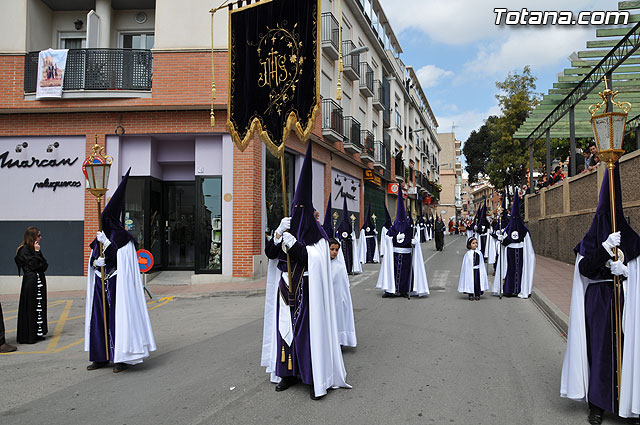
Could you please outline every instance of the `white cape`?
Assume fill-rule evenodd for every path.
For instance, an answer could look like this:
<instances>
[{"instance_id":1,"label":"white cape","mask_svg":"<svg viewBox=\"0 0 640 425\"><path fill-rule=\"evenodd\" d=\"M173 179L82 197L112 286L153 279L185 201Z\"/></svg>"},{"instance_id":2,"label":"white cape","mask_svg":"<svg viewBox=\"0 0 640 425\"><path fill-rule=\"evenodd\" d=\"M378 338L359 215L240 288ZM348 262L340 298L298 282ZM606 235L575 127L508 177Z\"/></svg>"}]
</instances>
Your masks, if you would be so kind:
<instances>
[{"instance_id":1,"label":"white cape","mask_svg":"<svg viewBox=\"0 0 640 425\"><path fill-rule=\"evenodd\" d=\"M359 241L357 240L355 231L352 231L351 237L352 239L352 274L362 274L362 268L360 260L360 254ZM365 245L365 251L366 249L366 243Z\"/></svg>"},{"instance_id":2,"label":"white cape","mask_svg":"<svg viewBox=\"0 0 640 425\"><path fill-rule=\"evenodd\" d=\"M473 294L475 290L474 287L474 273L473 275L474 268L473 261L474 253L478 253L480 256L479 268L480 272L480 287L481 291L488 291L489 287L487 274L483 259L482 258L482 252L477 249L475 250L468 250L464 256L462 262L458 288L458 292L463 293Z\"/></svg>"},{"instance_id":3,"label":"white cape","mask_svg":"<svg viewBox=\"0 0 640 425\"><path fill-rule=\"evenodd\" d=\"M381 266L376 287L377 288L389 293L395 293L396 289L394 271L393 239L385 234L383 240L385 253L389 253L389 255L384 255L381 262ZM414 282L412 295L424 296L430 294L428 284L426 272L420 244L418 240L414 239L412 251L412 270Z\"/></svg>"},{"instance_id":4,"label":"white cape","mask_svg":"<svg viewBox=\"0 0 640 425\"><path fill-rule=\"evenodd\" d=\"M328 242L322 238L316 244L306 247L308 255L309 303L309 326L312 372L314 383L314 392L317 397L327 394L327 388L351 388L346 382L346 372L338 339L338 330L336 320L336 314ZM272 382L279 382L280 378L275 375L277 356L278 327L276 323L276 306L279 296L278 286L282 273L277 268L277 260L269 260L266 287L261 364L270 376Z\"/></svg>"},{"instance_id":5,"label":"white cape","mask_svg":"<svg viewBox=\"0 0 640 425\"><path fill-rule=\"evenodd\" d=\"M336 318L339 343L344 346L356 347L357 343L355 328L352 299L350 292L350 285L341 247L335 260L331 260L332 277L335 300Z\"/></svg>"},{"instance_id":6,"label":"white cape","mask_svg":"<svg viewBox=\"0 0 640 425\"><path fill-rule=\"evenodd\" d=\"M385 246L385 241L384 243L387 233L388 229L386 227L382 227L381 232L380 242L379 247L379 256L384 256L385 250L384 252Z\"/></svg>"},{"instance_id":7,"label":"white cape","mask_svg":"<svg viewBox=\"0 0 640 425\"><path fill-rule=\"evenodd\" d=\"M361 264L365 264L367 256L367 248L366 237L365 229L361 229L359 242L358 246L359 256L359 260ZM380 256L378 243L377 239L377 235L374 235L373 238L375 242L375 248L373 258L373 263L380 263Z\"/></svg>"},{"instance_id":8,"label":"white cape","mask_svg":"<svg viewBox=\"0 0 640 425\"><path fill-rule=\"evenodd\" d=\"M488 243L488 264L494 264L496 260L496 254L498 251L499 240L494 238L489 234L487 239Z\"/></svg>"},{"instance_id":9,"label":"white cape","mask_svg":"<svg viewBox=\"0 0 640 425\"><path fill-rule=\"evenodd\" d=\"M628 263L629 277L623 284L624 296L624 309L622 315L622 323L624 336L621 389L618 415L625 418L640 416L640 326L638 322L640 310L640 295L638 286L640 282L640 266L636 257ZM582 257L579 253L576 258L570 312L569 327L567 337L567 346L563 363L561 379L561 396L580 401L587 401L589 378L589 365L587 356L584 299L587 287L592 281L580 274L578 265Z\"/></svg>"},{"instance_id":10,"label":"white cape","mask_svg":"<svg viewBox=\"0 0 640 425\"><path fill-rule=\"evenodd\" d=\"M137 364L142 362L142 359L149 356L149 352L157 350L149 317L135 247L132 241L117 251L116 293L114 358L110 359L115 363ZM87 290L85 312L85 338L84 351L90 351L90 326L92 312L95 276L94 268L89 263L87 279Z\"/></svg>"},{"instance_id":11,"label":"white cape","mask_svg":"<svg viewBox=\"0 0 640 425\"><path fill-rule=\"evenodd\" d=\"M499 293L502 280L506 277L508 265L507 262L507 249L512 248L523 247L523 264L521 284L521 289L518 295L521 298L527 298L531 295L536 261L535 255L529 232L522 243L511 244L505 248L501 243L500 246L502 247L498 261L495 267L497 271L494 279L492 291L496 294Z\"/></svg>"}]
</instances>

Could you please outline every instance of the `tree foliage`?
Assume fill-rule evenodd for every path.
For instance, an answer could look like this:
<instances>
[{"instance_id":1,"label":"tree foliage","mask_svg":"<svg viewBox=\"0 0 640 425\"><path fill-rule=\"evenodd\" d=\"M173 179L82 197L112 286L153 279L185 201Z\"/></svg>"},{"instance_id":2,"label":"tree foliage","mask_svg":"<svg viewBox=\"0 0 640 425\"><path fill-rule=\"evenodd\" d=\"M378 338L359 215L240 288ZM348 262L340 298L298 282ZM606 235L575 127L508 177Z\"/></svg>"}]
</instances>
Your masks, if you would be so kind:
<instances>
[{"instance_id":1,"label":"tree foliage","mask_svg":"<svg viewBox=\"0 0 640 425\"><path fill-rule=\"evenodd\" d=\"M480 128L471 132L463 147L463 153L466 159L466 165L465 170L469 176L469 184L473 183L477 180L478 176L486 174L486 168L489 163L492 143L495 136L492 132L492 126L499 118L495 116L490 116Z\"/></svg>"}]
</instances>

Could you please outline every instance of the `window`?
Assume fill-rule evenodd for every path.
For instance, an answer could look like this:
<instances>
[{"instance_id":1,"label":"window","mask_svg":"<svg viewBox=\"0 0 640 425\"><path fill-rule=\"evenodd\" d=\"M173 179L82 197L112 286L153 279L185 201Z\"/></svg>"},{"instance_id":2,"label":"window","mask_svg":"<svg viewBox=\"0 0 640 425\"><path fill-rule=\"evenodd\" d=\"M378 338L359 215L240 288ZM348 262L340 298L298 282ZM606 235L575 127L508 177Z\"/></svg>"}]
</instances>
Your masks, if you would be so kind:
<instances>
[{"instance_id":1,"label":"window","mask_svg":"<svg viewBox=\"0 0 640 425\"><path fill-rule=\"evenodd\" d=\"M199 224L199 255L198 272L222 273L222 186L221 177L205 177L198 180L198 188L202 202L199 206L198 216Z\"/></svg>"},{"instance_id":2,"label":"window","mask_svg":"<svg viewBox=\"0 0 640 425\"><path fill-rule=\"evenodd\" d=\"M67 33L61 32L58 36L58 45L60 49L79 49L86 48L86 33Z\"/></svg>"},{"instance_id":3,"label":"window","mask_svg":"<svg viewBox=\"0 0 640 425\"><path fill-rule=\"evenodd\" d=\"M142 49L149 50L154 47L154 42L155 38L154 33L132 33L130 34L124 33L120 35L120 41L122 49L123 48Z\"/></svg>"},{"instance_id":4,"label":"window","mask_svg":"<svg viewBox=\"0 0 640 425\"><path fill-rule=\"evenodd\" d=\"M398 108L398 104L396 101L394 109L395 113L395 125L401 132L402 130L402 118L399 112Z\"/></svg>"}]
</instances>

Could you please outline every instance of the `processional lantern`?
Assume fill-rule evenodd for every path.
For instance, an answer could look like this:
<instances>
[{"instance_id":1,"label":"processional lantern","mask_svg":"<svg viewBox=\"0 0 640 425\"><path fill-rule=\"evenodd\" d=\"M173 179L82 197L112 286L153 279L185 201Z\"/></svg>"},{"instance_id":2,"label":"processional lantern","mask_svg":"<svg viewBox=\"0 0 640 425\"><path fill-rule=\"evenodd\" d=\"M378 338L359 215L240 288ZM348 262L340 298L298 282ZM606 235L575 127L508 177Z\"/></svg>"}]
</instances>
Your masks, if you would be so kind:
<instances>
[{"instance_id":1,"label":"processional lantern","mask_svg":"<svg viewBox=\"0 0 640 425\"><path fill-rule=\"evenodd\" d=\"M108 189L108 181L113 158L109 156L104 156L104 148L100 146L96 143L93 148L93 153L87 159L84 164L87 179L89 186L88 191L97 198L98 218L98 229L102 232L102 226L101 215L102 211L101 206L101 199L106 193ZM102 299L102 304L106 360L109 361L109 354L108 337L106 315L105 278L105 268L101 265ZM104 257L104 250L103 245L100 241L99 246L100 257Z\"/></svg>"},{"instance_id":2,"label":"processional lantern","mask_svg":"<svg viewBox=\"0 0 640 425\"><path fill-rule=\"evenodd\" d=\"M616 208L614 176L615 165L625 151L622 147L627 117L632 105L628 102L619 102L615 100L618 92L610 90L605 76L605 90L599 93L601 99L600 103L589 106L589 110L596 143L598 148L598 157L607 164L609 185L611 222L612 233L617 231L616 218ZM622 356L622 333L620 301L621 297L620 277L614 274L614 319L616 346L617 374L617 390L618 402L620 399ZM609 105L618 107L622 112L614 112L609 110ZM619 250L614 247L614 261L618 261ZM608 112L597 114L602 109Z\"/></svg>"}]
</instances>

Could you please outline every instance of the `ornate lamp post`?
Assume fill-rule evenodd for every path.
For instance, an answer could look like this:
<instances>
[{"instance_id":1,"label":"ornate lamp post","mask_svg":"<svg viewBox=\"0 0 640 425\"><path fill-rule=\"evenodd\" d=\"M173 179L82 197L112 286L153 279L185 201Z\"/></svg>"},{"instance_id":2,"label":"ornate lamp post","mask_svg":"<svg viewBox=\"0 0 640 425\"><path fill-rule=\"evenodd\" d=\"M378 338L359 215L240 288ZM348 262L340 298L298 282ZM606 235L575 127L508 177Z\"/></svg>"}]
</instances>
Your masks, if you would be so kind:
<instances>
[{"instance_id":1,"label":"ornate lamp post","mask_svg":"<svg viewBox=\"0 0 640 425\"><path fill-rule=\"evenodd\" d=\"M614 175L615 164L625 151L622 146L627 117L632 105L628 102L619 102L615 100L618 91L613 92L608 85L605 77L605 90L599 94L602 100L599 104L590 105L589 110L591 117L590 121L592 125L600 159L607 164L608 171L610 198L611 222L612 232L617 232L615 198ZM622 351L621 333L620 288L620 277L614 274L615 333L616 338L618 402L620 398ZM606 112L598 114L599 110L604 108L606 110L609 104L617 106L622 112ZM618 261L618 250L614 248L614 261Z\"/></svg>"},{"instance_id":2,"label":"ornate lamp post","mask_svg":"<svg viewBox=\"0 0 640 425\"><path fill-rule=\"evenodd\" d=\"M339 217L339 215L337 211L334 211L332 215L333 221L333 227L334 235L333 233L332 237L336 237L335 236L337 221Z\"/></svg>"},{"instance_id":3,"label":"ornate lamp post","mask_svg":"<svg viewBox=\"0 0 640 425\"><path fill-rule=\"evenodd\" d=\"M113 159L109 156L104 156L104 149L97 144L93 147L93 154L87 160L85 164L87 178L89 185L89 192L97 198L98 220L99 231L102 231L101 214L101 198L106 195L111 164ZM105 338L105 346L106 360L109 361L108 335L107 331L106 312L105 285L105 268L101 265L102 296L103 318ZM103 244L99 243L100 256L104 256L103 248Z\"/></svg>"},{"instance_id":4,"label":"ornate lamp post","mask_svg":"<svg viewBox=\"0 0 640 425\"><path fill-rule=\"evenodd\" d=\"M355 232L356 230L355 226L355 222L356 218L354 214L351 214L350 218L349 216L352 226L352 231Z\"/></svg>"}]
</instances>

